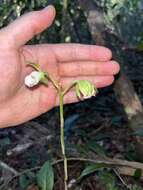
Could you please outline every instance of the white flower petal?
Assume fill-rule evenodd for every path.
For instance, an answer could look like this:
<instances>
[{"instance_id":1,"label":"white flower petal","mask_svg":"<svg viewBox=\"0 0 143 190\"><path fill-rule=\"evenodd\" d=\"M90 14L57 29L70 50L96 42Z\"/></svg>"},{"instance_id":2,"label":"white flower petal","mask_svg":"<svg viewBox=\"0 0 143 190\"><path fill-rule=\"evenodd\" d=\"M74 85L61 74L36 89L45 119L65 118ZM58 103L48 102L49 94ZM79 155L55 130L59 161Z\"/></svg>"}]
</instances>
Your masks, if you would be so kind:
<instances>
[{"instance_id":1,"label":"white flower petal","mask_svg":"<svg viewBox=\"0 0 143 190\"><path fill-rule=\"evenodd\" d=\"M29 75L25 77L25 85L29 87L32 87L36 85L40 82L41 78L41 73L37 71L33 71L33 73L32 71L30 75L29 73Z\"/></svg>"}]
</instances>

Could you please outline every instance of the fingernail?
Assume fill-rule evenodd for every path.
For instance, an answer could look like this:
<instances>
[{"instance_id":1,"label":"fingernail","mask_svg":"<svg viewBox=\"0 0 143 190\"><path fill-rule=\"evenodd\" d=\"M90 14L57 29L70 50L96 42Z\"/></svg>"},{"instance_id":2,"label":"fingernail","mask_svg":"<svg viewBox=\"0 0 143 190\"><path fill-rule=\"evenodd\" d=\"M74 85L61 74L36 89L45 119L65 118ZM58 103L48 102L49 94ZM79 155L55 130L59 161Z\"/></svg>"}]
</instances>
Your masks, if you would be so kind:
<instances>
[{"instance_id":1,"label":"fingernail","mask_svg":"<svg viewBox=\"0 0 143 190\"><path fill-rule=\"evenodd\" d=\"M46 10L44 9L48 10L52 8L53 10L54 6L53 5L49 5L42 10Z\"/></svg>"}]
</instances>

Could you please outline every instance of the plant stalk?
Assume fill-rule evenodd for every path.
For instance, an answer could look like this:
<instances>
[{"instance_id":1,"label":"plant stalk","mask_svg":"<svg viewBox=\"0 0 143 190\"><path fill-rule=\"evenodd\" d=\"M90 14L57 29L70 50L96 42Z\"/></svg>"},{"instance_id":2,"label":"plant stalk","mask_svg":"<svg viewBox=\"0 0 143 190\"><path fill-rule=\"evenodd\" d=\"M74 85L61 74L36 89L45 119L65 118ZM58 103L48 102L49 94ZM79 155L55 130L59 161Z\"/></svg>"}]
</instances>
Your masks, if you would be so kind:
<instances>
[{"instance_id":1,"label":"plant stalk","mask_svg":"<svg viewBox=\"0 0 143 190\"><path fill-rule=\"evenodd\" d=\"M64 129L64 108L63 110L64 103L63 98L64 100L64 95L75 85L75 81L69 86L64 90L62 88L57 82L57 81L54 80L52 76L47 74L46 77L47 75L47 77L52 83L57 90L59 96L60 110L60 140L62 153L64 165L64 190L68 190L68 184L67 186L68 177L68 173L67 160L65 150L65 144Z\"/></svg>"},{"instance_id":2,"label":"plant stalk","mask_svg":"<svg viewBox=\"0 0 143 190\"><path fill-rule=\"evenodd\" d=\"M67 94L69 90L75 86L77 82L78 81L73 81L68 87L63 90L63 96Z\"/></svg>"},{"instance_id":3,"label":"plant stalk","mask_svg":"<svg viewBox=\"0 0 143 190\"><path fill-rule=\"evenodd\" d=\"M64 176L65 174L64 179L64 184L65 190L68 190L67 184L68 176L67 161L66 155L65 152L65 148L64 133L64 117L63 102L63 97L64 97L61 89L60 88L59 93L60 109L60 139L62 152L64 163Z\"/></svg>"},{"instance_id":4,"label":"plant stalk","mask_svg":"<svg viewBox=\"0 0 143 190\"><path fill-rule=\"evenodd\" d=\"M46 74L46 77L51 81L53 85L59 93L60 89L58 82L56 81L55 80L51 75Z\"/></svg>"},{"instance_id":5,"label":"plant stalk","mask_svg":"<svg viewBox=\"0 0 143 190\"><path fill-rule=\"evenodd\" d=\"M68 0L63 0L63 4L64 10L67 10L68 4Z\"/></svg>"}]
</instances>

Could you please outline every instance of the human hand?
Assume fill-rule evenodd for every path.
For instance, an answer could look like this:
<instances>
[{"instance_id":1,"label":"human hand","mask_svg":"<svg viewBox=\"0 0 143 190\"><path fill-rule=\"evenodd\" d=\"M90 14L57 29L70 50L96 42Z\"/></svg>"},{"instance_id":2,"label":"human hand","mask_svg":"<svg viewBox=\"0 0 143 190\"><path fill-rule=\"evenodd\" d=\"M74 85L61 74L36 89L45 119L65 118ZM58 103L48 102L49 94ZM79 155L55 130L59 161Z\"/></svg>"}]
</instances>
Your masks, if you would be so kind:
<instances>
[{"instance_id":1,"label":"human hand","mask_svg":"<svg viewBox=\"0 0 143 190\"><path fill-rule=\"evenodd\" d=\"M58 104L57 92L51 84L47 88L43 85L33 89L30 89L25 86L24 81L25 76L31 72L31 68L26 66L26 61L37 62L40 66L42 70L47 71L58 81L64 86L67 86L72 81L76 79L86 79L94 83L97 88L105 87L113 83L114 79L113 75L119 72L119 64L110 60L112 55L110 50L106 48L92 45L70 44L57 44L53 45L49 44L37 45L23 45L35 36L34 35L38 34L51 25L55 16L55 11L54 7L50 6L40 11L31 12L21 17L6 27L0 30L0 40L1 44L0 51L0 121L0 127L6 127L20 124L29 120L49 110ZM70 103L78 101L75 93L71 91L65 97L65 103Z\"/></svg>"}]
</instances>

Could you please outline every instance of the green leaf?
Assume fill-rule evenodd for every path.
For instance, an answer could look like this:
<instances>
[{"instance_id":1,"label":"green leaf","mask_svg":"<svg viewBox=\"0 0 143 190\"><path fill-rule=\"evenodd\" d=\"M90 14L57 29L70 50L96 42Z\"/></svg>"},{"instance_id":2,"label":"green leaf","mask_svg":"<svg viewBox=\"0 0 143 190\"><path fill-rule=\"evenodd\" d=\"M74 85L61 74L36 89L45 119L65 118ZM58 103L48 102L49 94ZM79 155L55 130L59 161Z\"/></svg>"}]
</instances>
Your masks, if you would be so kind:
<instances>
[{"instance_id":1,"label":"green leaf","mask_svg":"<svg viewBox=\"0 0 143 190\"><path fill-rule=\"evenodd\" d=\"M112 173L105 171L103 172L101 172L100 175L100 179L104 185L105 184L107 186L111 186L109 185L115 186L115 177Z\"/></svg>"},{"instance_id":2,"label":"green leaf","mask_svg":"<svg viewBox=\"0 0 143 190\"><path fill-rule=\"evenodd\" d=\"M96 141L89 141L89 142L86 146L91 150L95 152L100 156L105 157L106 155L106 150L104 149L105 148L96 143Z\"/></svg>"},{"instance_id":3,"label":"green leaf","mask_svg":"<svg viewBox=\"0 0 143 190\"><path fill-rule=\"evenodd\" d=\"M39 81L45 85L48 85L48 79L44 78Z\"/></svg>"},{"instance_id":4,"label":"green leaf","mask_svg":"<svg viewBox=\"0 0 143 190\"><path fill-rule=\"evenodd\" d=\"M11 141L9 137L5 137L5 138L0 139L0 146L3 146L8 145L12 142Z\"/></svg>"},{"instance_id":5,"label":"green leaf","mask_svg":"<svg viewBox=\"0 0 143 190\"><path fill-rule=\"evenodd\" d=\"M22 189L26 189L26 188L29 184L30 181L26 175L21 175L19 178L19 184L21 188Z\"/></svg>"},{"instance_id":6,"label":"green leaf","mask_svg":"<svg viewBox=\"0 0 143 190\"><path fill-rule=\"evenodd\" d=\"M106 167L106 164L102 163L104 164L92 164L87 166L82 172L79 178L80 179L94 172L104 168Z\"/></svg>"},{"instance_id":7,"label":"green leaf","mask_svg":"<svg viewBox=\"0 0 143 190\"><path fill-rule=\"evenodd\" d=\"M48 161L46 162L45 162L43 166L41 168L37 174L37 183L40 189L41 190L52 190L54 185L54 174L53 169L49 161Z\"/></svg>"},{"instance_id":8,"label":"green leaf","mask_svg":"<svg viewBox=\"0 0 143 190\"><path fill-rule=\"evenodd\" d=\"M134 185L131 187L131 190L142 190L142 188L140 186Z\"/></svg>"},{"instance_id":9,"label":"green leaf","mask_svg":"<svg viewBox=\"0 0 143 190\"><path fill-rule=\"evenodd\" d=\"M108 190L119 190L115 185L111 184L107 184L106 187Z\"/></svg>"},{"instance_id":10,"label":"green leaf","mask_svg":"<svg viewBox=\"0 0 143 190\"><path fill-rule=\"evenodd\" d=\"M139 129L137 130L133 133L132 134L136 136L143 136L143 129Z\"/></svg>"},{"instance_id":11,"label":"green leaf","mask_svg":"<svg viewBox=\"0 0 143 190\"><path fill-rule=\"evenodd\" d=\"M117 125L115 126L120 126L121 124L122 118L123 117L118 115L113 117L112 118L112 124Z\"/></svg>"},{"instance_id":12,"label":"green leaf","mask_svg":"<svg viewBox=\"0 0 143 190\"><path fill-rule=\"evenodd\" d=\"M142 174L142 170L140 169L136 169L134 173L134 179L139 180L140 179Z\"/></svg>"},{"instance_id":13,"label":"green leaf","mask_svg":"<svg viewBox=\"0 0 143 190\"><path fill-rule=\"evenodd\" d=\"M88 147L81 145L76 145L75 147L78 152L78 154L79 152L81 156L88 156L89 151Z\"/></svg>"},{"instance_id":14,"label":"green leaf","mask_svg":"<svg viewBox=\"0 0 143 190\"><path fill-rule=\"evenodd\" d=\"M109 135L101 133L98 133L94 138L94 140L99 141L106 139L110 139L111 137Z\"/></svg>"},{"instance_id":15,"label":"green leaf","mask_svg":"<svg viewBox=\"0 0 143 190\"><path fill-rule=\"evenodd\" d=\"M143 51L143 42L140 42L137 46L137 50L139 51Z\"/></svg>"},{"instance_id":16,"label":"green leaf","mask_svg":"<svg viewBox=\"0 0 143 190\"><path fill-rule=\"evenodd\" d=\"M81 138L86 138L87 140L88 134L84 129L76 129L76 134Z\"/></svg>"}]
</instances>

